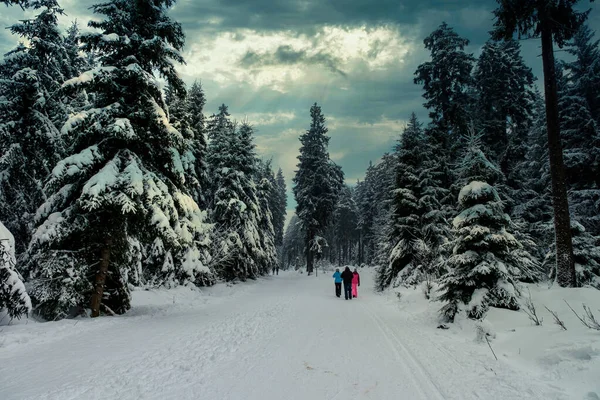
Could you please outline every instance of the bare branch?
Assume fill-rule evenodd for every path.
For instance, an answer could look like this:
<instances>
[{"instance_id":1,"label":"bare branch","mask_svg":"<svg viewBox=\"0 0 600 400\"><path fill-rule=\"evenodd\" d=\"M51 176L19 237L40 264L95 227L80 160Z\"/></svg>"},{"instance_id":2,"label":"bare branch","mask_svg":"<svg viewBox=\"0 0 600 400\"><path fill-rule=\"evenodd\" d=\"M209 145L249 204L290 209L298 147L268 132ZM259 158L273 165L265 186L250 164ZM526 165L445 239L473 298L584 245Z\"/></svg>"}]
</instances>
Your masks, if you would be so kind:
<instances>
[{"instance_id":1,"label":"bare branch","mask_svg":"<svg viewBox=\"0 0 600 400\"><path fill-rule=\"evenodd\" d=\"M563 321L559 318L557 313L556 312L551 310L547 307L545 305L546 310L548 310L554 318L554 322L558 325L564 330L566 331L567 329Z\"/></svg>"},{"instance_id":2,"label":"bare branch","mask_svg":"<svg viewBox=\"0 0 600 400\"><path fill-rule=\"evenodd\" d=\"M567 305L580 321L587 328L600 331L600 322L597 321L590 308L586 304L582 304L583 310L584 308L584 313L583 317L578 314L569 304L566 300L563 299Z\"/></svg>"},{"instance_id":3,"label":"bare branch","mask_svg":"<svg viewBox=\"0 0 600 400\"><path fill-rule=\"evenodd\" d=\"M531 321L537 326L541 326L543 322L543 317L539 317L537 314L537 311L531 297L531 294L528 288L528 297L525 301L525 307L521 309L526 313Z\"/></svg>"}]
</instances>

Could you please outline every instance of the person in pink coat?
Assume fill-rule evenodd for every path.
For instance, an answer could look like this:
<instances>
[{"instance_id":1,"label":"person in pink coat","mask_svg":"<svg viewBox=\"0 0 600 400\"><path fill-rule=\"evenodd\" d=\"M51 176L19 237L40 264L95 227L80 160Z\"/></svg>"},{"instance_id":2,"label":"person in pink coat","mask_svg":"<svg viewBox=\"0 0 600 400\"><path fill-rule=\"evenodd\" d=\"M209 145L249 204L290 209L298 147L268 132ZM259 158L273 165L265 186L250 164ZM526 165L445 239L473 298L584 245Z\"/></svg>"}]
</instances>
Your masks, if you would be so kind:
<instances>
[{"instance_id":1,"label":"person in pink coat","mask_svg":"<svg viewBox=\"0 0 600 400\"><path fill-rule=\"evenodd\" d=\"M355 298L357 298L358 294L358 286L360 286L360 276L356 268L355 268L353 272L352 285L352 296Z\"/></svg>"}]
</instances>

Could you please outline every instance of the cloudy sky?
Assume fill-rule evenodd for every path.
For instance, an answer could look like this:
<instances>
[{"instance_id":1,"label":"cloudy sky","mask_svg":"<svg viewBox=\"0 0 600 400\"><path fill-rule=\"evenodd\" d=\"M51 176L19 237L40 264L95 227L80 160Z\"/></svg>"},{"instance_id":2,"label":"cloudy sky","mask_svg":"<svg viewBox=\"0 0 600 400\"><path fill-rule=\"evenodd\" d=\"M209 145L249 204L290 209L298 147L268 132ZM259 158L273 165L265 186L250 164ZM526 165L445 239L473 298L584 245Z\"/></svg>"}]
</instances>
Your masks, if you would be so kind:
<instances>
[{"instance_id":1,"label":"cloudy sky","mask_svg":"<svg viewBox=\"0 0 600 400\"><path fill-rule=\"evenodd\" d=\"M370 161L376 162L382 154L392 148L411 112L415 112L426 122L427 113L422 106L421 88L413 83L413 72L428 56L423 46L423 39L444 20L472 42L468 50L477 56L493 24L492 11L497 3L492 0L180 0L170 12L172 17L182 24L187 38L183 54L187 63L178 69L188 84L197 79L201 81L208 99L206 114L216 112L219 105L225 103L236 120L247 117L257 130L256 143L259 153L266 158L273 158L273 166L282 168L287 179L290 211L294 208L291 183L297 161L300 135L309 127L309 107L316 101L321 105L327 119L330 136L330 155L344 170L347 183L352 184L361 179ZM84 26L92 16L88 8L95 0L62 0L61 4L67 15L60 20L64 28L74 19ZM539 76L541 69L539 41L522 41L524 58ZM0 6L0 25L8 26L25 15L19 8ZM0 51L7 52L18 40L4 29L0 34ZM600 4L591 2L590 24L597 31L600 27Z\"/></svg>"}]
</instances>

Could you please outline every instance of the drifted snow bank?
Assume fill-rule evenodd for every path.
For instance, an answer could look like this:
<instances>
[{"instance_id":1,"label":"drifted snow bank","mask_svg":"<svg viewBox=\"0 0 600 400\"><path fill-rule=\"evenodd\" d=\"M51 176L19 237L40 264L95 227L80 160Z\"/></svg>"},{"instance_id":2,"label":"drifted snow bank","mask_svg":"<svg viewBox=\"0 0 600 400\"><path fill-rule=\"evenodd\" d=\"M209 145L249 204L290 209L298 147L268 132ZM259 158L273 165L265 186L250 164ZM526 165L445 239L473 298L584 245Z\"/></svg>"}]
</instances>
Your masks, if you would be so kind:
<instances>
[{"instance_id":1,"label":"drifted snow bank","mask_svg":"<svg viewBox=\"0 0 600 400\"><path fill-rule=\"evenodd\" d=\"M29 313L32 307L30 298L26 292L25 287L19 276L14 269L15 263L15 255L14 250L15 246L14 237L0 221L0 321L7 313L10 318L18 318Z\"/></svg>"},{"instance_id":2,"label":"drifted snow bank","mask_svg":"<svg viewBox=\"0 0 600 400\"><path fill-rule=\"evenodd\" d=\"M401 313L405 313L410 325L420 326L437 338L436 343L447 349L489 357L488 367L497 371L498 364L518 370L529 376L534 376L554 387L561 389L565 399L600 399L600 332L583 326L571 310L566 302L581 316L584 314L582 304L588 305L600 323L600 291L592 288L564 288L530 284L524 286L525 297L529 292L538 315L544 320L541 326L535 326L523 311L513 311L491 307L483 321L476 321L465 318L463 313L458 315L454 324L445 324L440 330L439 310L442 306L441 302L426 300L422 287L411 288L399 287L387 293L389 300L397 303ZM557 313L566 326L566 331L559 327L550 313L545 307ZM496 361L486 341L487 337L497 357ZM432 291L432 299L436 299L435 286ZM521 305L526 304L522 298Z\"/></svg>"},{"instance_id":3,"label":"drifted snow bank","mask_svg":"<svg viewBox=\"0 0 600 400\"><path fill-rule=\"evenodd\" d=\"M546 379L566 388L571 398L586 399L600 399L600 332L585 328L570 309L566 302L581 316L583 315L582 304L590 306L596 318L600 322L600 291L592 288L563 288L557 287L549 288L530 285L531 297L539 316L544 318L542 326L534 326L523 312L516 313L498 309L491 309L486 319L495 327L498 337L494 344L499 358L517 367L538 372ZM568 331L562 330L554 321L553 317L545 307L555 312L564 323Z\"/></svg>"}]
</instances>

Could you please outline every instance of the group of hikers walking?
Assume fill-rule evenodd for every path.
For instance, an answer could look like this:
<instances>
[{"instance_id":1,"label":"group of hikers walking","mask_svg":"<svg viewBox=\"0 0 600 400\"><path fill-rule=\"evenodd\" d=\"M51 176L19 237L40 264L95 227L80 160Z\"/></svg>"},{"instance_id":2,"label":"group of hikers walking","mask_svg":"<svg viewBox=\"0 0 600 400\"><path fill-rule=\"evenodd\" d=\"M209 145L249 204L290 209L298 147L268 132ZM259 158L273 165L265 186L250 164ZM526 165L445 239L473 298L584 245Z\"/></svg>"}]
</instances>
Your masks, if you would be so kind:
<instances>
[{"instance_id":1,"label":"group of hikers walking","mask_svg":"<svg viewBox=\"0 0 600 400\"><path fill-rule=\"evenodd\" d=\"M339 298L341 295L341 288L343 282L345 300L350 300L353 298L357 298L358 294L358 288L360 285L360 276L356 268L355 268L353 272L347 266L341 274L339 268L337 268L332 277L334 278L336 296Z\"/></svg>"}]
</instances>

